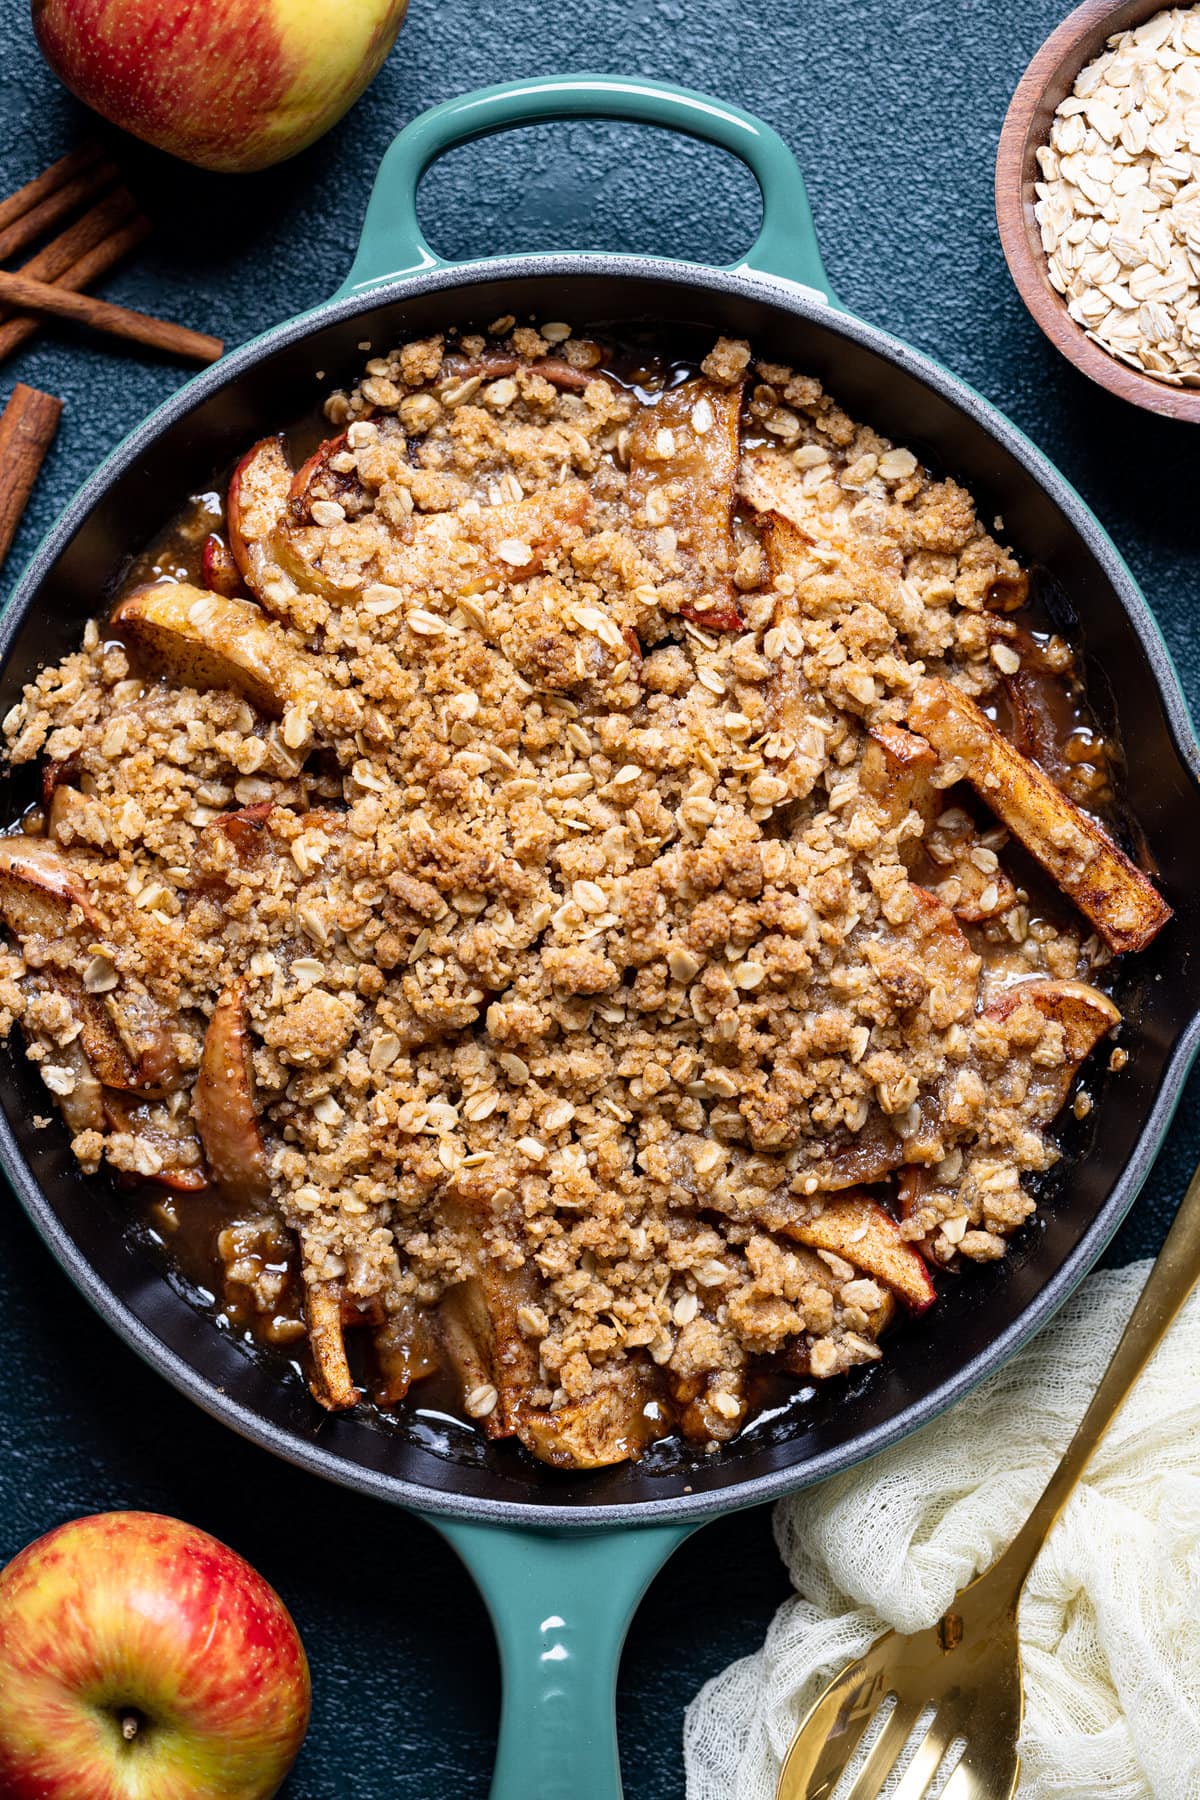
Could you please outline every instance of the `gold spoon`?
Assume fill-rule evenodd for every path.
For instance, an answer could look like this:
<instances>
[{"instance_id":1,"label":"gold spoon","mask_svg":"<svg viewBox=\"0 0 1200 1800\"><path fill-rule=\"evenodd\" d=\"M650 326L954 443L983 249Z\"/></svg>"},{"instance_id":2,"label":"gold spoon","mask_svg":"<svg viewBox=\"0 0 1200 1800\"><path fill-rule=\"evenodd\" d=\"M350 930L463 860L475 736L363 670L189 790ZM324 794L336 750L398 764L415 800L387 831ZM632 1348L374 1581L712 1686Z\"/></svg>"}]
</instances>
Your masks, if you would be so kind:
<instances>
[{"instance_id":1,"label":"gold spoon","mask_svg":"<svg viewBox=\"0 0 1200 1800\"><path fill-rule=\"evenodd\" d=\"M997 1562L958 1595L953 1605L932 1628L908 1636L889 1631L827 1686L798 1728L780 1774L775 1800L865 1800L877 1800L890 1773L907 1758L907 1767L889 1800L921 1800L961 1748L955 1769L938 1789L938 1800L1013 1800L1019 1776L1018 1740L1023 1716L1023 1685L1016 1617L1021 1591L1032 1564L1097 1445L1200 1276L1200 1172L1198 1168L1104 1376L1066 1452L1021 1531ZM870 1729L876 1734L850 1786L838 1787Z\"/></svg>"}]
</instances>

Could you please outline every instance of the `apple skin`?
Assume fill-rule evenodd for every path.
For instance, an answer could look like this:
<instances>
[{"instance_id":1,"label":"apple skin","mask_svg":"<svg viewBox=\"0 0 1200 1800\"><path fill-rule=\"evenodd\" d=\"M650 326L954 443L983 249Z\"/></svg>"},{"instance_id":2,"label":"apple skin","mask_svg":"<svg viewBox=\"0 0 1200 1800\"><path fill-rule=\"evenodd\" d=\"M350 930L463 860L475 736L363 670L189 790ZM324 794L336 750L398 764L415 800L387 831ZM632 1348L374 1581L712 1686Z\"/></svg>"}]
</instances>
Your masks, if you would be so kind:
<instances>
[{"instance_id":1,"label":"apple skin","mask_svg":"<svg viewBox=\"0 0 1200 1800\"><path fill-rule=\"evenodd\" d=\"M124 1512L90 1516L65 1524L24 1549L0 1574L0 1793L8 1800L265 1800L278 1791L304 1737L310 1710L310 1674L300 1637L279 1596L245 1560L203 1531L159 1514ZM139 1719L132 1742L122 1734L122 1718Z\"/></svg>"},{"instance_id":2,"label":"apple skin","mask_svg":"<svg viewBox=\"0 0 1200 1800\"><path fill-rule=\"evenodd\" d=\"M76 96L114 124L182 159L216 171L243 172L263 168L298 153L332 126L362 93L381 67L403 22L407 0L197 0L31 0L34 29L47 63Z\"/></svg>"}]
</instances>

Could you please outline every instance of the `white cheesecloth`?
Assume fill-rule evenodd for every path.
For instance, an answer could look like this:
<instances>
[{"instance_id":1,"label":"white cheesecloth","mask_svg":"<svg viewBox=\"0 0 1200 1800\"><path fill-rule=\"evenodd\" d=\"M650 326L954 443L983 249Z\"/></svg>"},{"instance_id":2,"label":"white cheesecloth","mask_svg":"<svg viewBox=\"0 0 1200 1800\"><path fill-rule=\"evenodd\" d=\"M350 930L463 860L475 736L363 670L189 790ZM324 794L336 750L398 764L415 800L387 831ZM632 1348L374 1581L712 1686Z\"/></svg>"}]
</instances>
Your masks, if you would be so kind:
<instances>
[{"instance_id":1,"label":"white cheesecloth","mask_svg":"<svg viewBox=\"0 0 1200 1800\"><path fill-rule=\"evenodd\" d=\"M1095 1273L1032 1344L952 1410L865 1465L778 1504L775 1535L796 1591L775 1615L763 1649L710 1680L689 1708L684 1729L688 1800L772 1800L781 1761L800 1718L827 1681L889 1625L908 1632L934 1624L962 1586L994 1560L1019 1528L1060 1456L1102 1375L1151 1265ZM1195 1293L1102 1442L1030 1574L1019 1616L1027 1698L1019 1800L1200 1800L1200 1294Z\"/></svg>"}]
</instances>

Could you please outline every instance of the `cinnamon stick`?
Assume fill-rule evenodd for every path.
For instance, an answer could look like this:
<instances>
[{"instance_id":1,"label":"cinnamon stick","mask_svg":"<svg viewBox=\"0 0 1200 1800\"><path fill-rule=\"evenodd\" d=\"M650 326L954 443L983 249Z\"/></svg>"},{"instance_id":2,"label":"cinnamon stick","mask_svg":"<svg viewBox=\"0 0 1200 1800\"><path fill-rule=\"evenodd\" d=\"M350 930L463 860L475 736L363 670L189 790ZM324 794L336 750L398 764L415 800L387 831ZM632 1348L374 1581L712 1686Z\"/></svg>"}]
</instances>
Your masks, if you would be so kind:
<instances>
[{"instance_id":1,"label":"cinnamon stick","mask_svg":"<svg viewBox=\"0 0 1200 1800\"><path fill-rule=\"evenodd\" d=\"M96 162L101 154L98 144L89 143L60 158L42 173L6 198L0 200L0 231L4 230Z\"/></svg>"},{"instance_id":2,"label":"cinnamon stick","mask_svg":"<svg viewBox=\"0 0 1200 1800\"><path fill-rule=\"evenodd\" d=\"M23 249L113 184L119 175L115 165L106 159L87 168L80 174L55 190L0 231L0 262Z\"/></svg>"},{"instance_id":3,"label":"cinnamon stick","mask_svg":"<svg viewBox=\"0 0 1200 1800\"><path fill-rule=\"evenodd\" d=\"M23 384L17 384L0 420L0 566L5 560L40 468L56 432L63 404L58 398Z\"/></svg>"},{"instance_id":4,"label":"cinnamon stick","mask_svg":"<svg viewBox=\"0 0 1200 1800\"><path fill-rule=\"evenodd\" d=\"M29 278L54 283L83 255L125 223L135 211L136 203L127 189L120 187L98 202L62 232L50 240L15 272Z\"/></svg>"},{"instance_id":5,"label":"cinnamon stick","mask_svg":"<svg viewBox=\"0 0 1200 1800\"><path fill-rule=\"evenodd\" d=\"M133 197L120 188L56 238L18 271L23 276L50 282L75 291L89 287L146 238L151 227L148 219L136 212ZM20 313L0 324L0 361L10 355L40 329L41 319ZM0 320L7 316L0 309Z\"/></svg>"},{"instance_id":6,"label":"cinnamon stick","mask_svg":"<svg viewBox=\"0 0 1200 1800\"><path fill-rule=\"evenodd\" d=\"M162 351L208 364L218 359L223 350L222 340L64 287L62 283L51 285L14 273L0 271L0 305L9 304L26 311L60 317Z\"/></svg>"}]
</instances>

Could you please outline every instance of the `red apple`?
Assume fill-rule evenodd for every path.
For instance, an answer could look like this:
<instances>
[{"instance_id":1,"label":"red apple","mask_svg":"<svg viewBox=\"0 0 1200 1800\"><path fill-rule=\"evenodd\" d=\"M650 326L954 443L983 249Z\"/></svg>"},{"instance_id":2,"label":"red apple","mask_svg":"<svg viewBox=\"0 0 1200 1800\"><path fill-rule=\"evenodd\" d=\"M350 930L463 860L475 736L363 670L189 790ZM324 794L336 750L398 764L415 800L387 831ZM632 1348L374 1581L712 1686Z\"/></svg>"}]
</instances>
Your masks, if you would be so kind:
<instances>
[{"instance_id":1,"label":"red apple","mask_svg":"<svg viewBox=\"0 0 1200 1800\"><path fill-rule=\"evenodd\" d=\"M290 157L318 138L344 114L379 71L402 24L408 0L202 0L32 0L33 23L43 54L59 78L87 105L125 130L185 160L212 169L237 172L262 168Z\"/></svg>"},{"instance_id":2,"label":"red apple","mask_svg":"<svg viewBox=\"0 0 1200 1800\"><path fill-rule=\"evenodd\" d=\"M0 1573L0 1793L8 1800L267 1800L282 1783L306 1733L310 1701L309 1669L297 1631L279 1596L247 1562L203 1531L160 1515L126 1511L87 1517L65 1524L27 1547Z\"/></svg>"}]
</instances>

